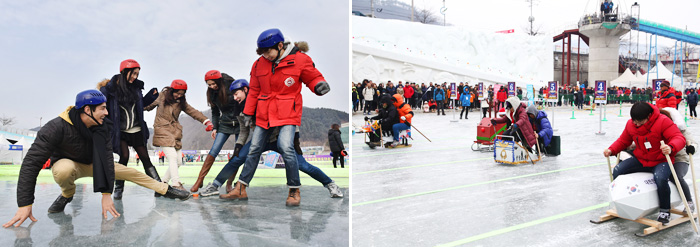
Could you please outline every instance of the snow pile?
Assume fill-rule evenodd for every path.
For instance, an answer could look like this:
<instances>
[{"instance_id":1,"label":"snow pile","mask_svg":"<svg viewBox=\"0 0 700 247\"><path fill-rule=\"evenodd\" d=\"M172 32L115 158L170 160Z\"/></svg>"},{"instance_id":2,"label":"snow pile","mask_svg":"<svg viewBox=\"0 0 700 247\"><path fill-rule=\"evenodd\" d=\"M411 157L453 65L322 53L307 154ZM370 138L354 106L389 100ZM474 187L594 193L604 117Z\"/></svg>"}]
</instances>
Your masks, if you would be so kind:
<instances>
[{"instance_id":1,"label":"snow pile","mask_svg":"<svg viewBox=\"0 0 700 247\"><path fill-rule=\"evenodd\" d=\"M464 27L450 26L446 27L394 20L377 19L353 16L352 22L353 68L353 80L359 81L365 78L383 81L390 80L409 80L419 82L434 82L446 80L461 81L475 80L494 83L505 83L512 80L521 83L543 84L553 78L553 51L551 37L534 37L523 34L502 34L471 30Z\"/></svg>"}]
</instances>

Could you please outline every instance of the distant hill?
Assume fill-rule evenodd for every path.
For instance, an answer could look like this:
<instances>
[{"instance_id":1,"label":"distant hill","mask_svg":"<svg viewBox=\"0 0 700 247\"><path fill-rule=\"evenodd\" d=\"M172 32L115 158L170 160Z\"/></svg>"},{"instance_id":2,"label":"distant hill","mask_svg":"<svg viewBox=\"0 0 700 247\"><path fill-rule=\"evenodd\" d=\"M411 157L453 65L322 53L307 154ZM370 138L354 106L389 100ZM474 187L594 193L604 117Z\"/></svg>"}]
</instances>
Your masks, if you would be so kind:
<instances>
[{"instance_id":1,"label":"distant hill","mask_svg":"<svg viewBox=\"0 0 700 247\"><path fill-rule=\"evenodd\" d=\"M303 113L300 134L301 146L328 146L328 142L327 137L331 124L336 123L341 124L350 122L348 113L326 108L311 108L303 107ZM179 120L183 128L183 150L206 150L210 149L213 142L210 132L205 132L205 126L187 115L182 113ZM235 137L231 136L222 149L230 150L234 149ZM209 109L201 113L208 117L211 117L211 110ZM152 134L148 143L150 148L152 142ZM348 133L342 133L345 137L346 140ZM153 129L149 129L153 134Z\"/></svg>"}]
</instances>

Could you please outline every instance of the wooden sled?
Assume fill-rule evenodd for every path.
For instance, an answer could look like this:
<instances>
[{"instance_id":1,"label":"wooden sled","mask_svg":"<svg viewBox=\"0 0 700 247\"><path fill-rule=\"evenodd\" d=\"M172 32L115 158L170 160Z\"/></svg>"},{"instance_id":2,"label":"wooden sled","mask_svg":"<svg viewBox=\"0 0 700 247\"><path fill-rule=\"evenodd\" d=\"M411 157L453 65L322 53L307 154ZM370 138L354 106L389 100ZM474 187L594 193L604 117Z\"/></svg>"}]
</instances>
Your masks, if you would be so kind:
<instances>
[{"instance_id":1,"label":"wooden sled","mask_svg":"<svg viewBox=\"0 0 700 247\"><path fill-rule=\"evenodd\" d=\"M513 137L509 136L497 135L494 141L494 162L502 164L516 165L526 163L533 163L540 161L542 158L541 152L538 149L537 157L534 158L530 156L531 152L530 154L522 145L517 142L515 142Z\"/></svg>"},{"instance_id":2,"label":"wooden sled","mask_svg":"<svg viewBox=\"0 0 700 247\"><path fill-rule=\"evenodd\" d=\"M635 222L649 226L650 227L645 228L642 233L635 233L636 236L640 237L644 237L649 235L672 227L689 221L691 219L688 214L676 209L671 209L670 212L672 214L681 215L682 217L674 219L665 225L658 221L642 217L642 218L635 220L629 220ZM591 223L598 224L608 221L613 219L620 218L617 213L614 209L608 209L604 215L600 216L598 220L590 220ZM693 214L697 218L697 212Z\"/></svg>"}]
</instances>

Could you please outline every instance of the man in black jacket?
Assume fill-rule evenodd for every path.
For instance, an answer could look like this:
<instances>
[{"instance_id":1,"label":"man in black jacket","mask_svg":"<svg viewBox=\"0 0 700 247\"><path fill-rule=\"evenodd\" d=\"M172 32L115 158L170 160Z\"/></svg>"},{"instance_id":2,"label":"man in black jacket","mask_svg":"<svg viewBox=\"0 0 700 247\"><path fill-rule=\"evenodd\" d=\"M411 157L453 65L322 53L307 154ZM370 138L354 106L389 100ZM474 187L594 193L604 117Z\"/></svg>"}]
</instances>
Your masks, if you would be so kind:
<instances>
[{"instance_id":1,"label":"man in black jacket","mask_svg":"<svg viewBox=\"0 0 700 247\"><path fill-rule=\"evenodd\" d=\"M56 118L50 121L40 129L21 166L17 188L17 203L19 208L13 218L3 226L8 227L19 221L15 227L20 226L28 217L33 221L37 221L32 214L32 208L37 177L45 162L51 158L54 163L52 169L54 179L61 188L62 192L49 209L49 213L62 212L67 203L71 202L76 188L74 181L82 177L93 177L94 192L102 192L102 213L105 219L108 211L114 218L120 215L115 209L111 197L115 179L125 179L153 190L169 198L189 199L190 194L185 191L177 190L164 183L159 182L136 170L114 162L110 137L111 120L105 118L108 114L106 106L106 97L100 92L96 90L87 90L77 94L75 107L71 106Z\"/></svg>"}]
</instances>

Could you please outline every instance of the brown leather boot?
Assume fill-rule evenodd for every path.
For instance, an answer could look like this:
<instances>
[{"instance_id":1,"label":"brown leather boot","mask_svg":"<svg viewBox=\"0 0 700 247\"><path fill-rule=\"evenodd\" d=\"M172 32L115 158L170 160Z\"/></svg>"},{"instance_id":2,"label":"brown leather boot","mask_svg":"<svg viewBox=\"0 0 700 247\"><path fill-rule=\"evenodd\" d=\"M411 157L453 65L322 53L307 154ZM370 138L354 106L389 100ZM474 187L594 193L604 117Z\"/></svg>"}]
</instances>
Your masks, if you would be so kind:
<instances>
[{"instance_id":1,"label":"brown leather boot","mask_svg":"<svg viewBox=\"0 0 700 247\"><path fill-rule=\"evenodd\" d=\"M233 190L232 185L233 181L234 181L238 171L237 169L228 179L226 185L226 192L229 193Z\"/></svg>"},{"instance_id":2,"label":"brown leather boot","mask_svg":"<svg viewBox=\"0 0 700 247\"><path fill-rule=\"evenodd\" d=\"M198 189L203 187L203 181L206 176L211 168L215 160L215 156L207 155L205 160L200 171L197 181L194 183L190 190L193 193L198 191Z\"/></svg>"},{"instance_id":3,"label":"brown leather boot","mask_svg":"<svg viewBox=\"0 0 700 247\"><path fill-rule=\"evenodd\" d=\"M286 202L286 206L299 206L300 204L300 192L299 188L291 188L290 187L289 192Z\"/></svg>"},{"instance_id":4,"label":"brown leather boot","mask_svg":"<svg viewBox=\"0 0 700 247\"><path fill-rule=\"evenodd\" d=\"M222 199L236 200L237 199L242 200L246 200L248 199L246 189L247 186L239 182L238 181L232 191L227 194L218 196Z\"/></svg>"}]
</instances>

